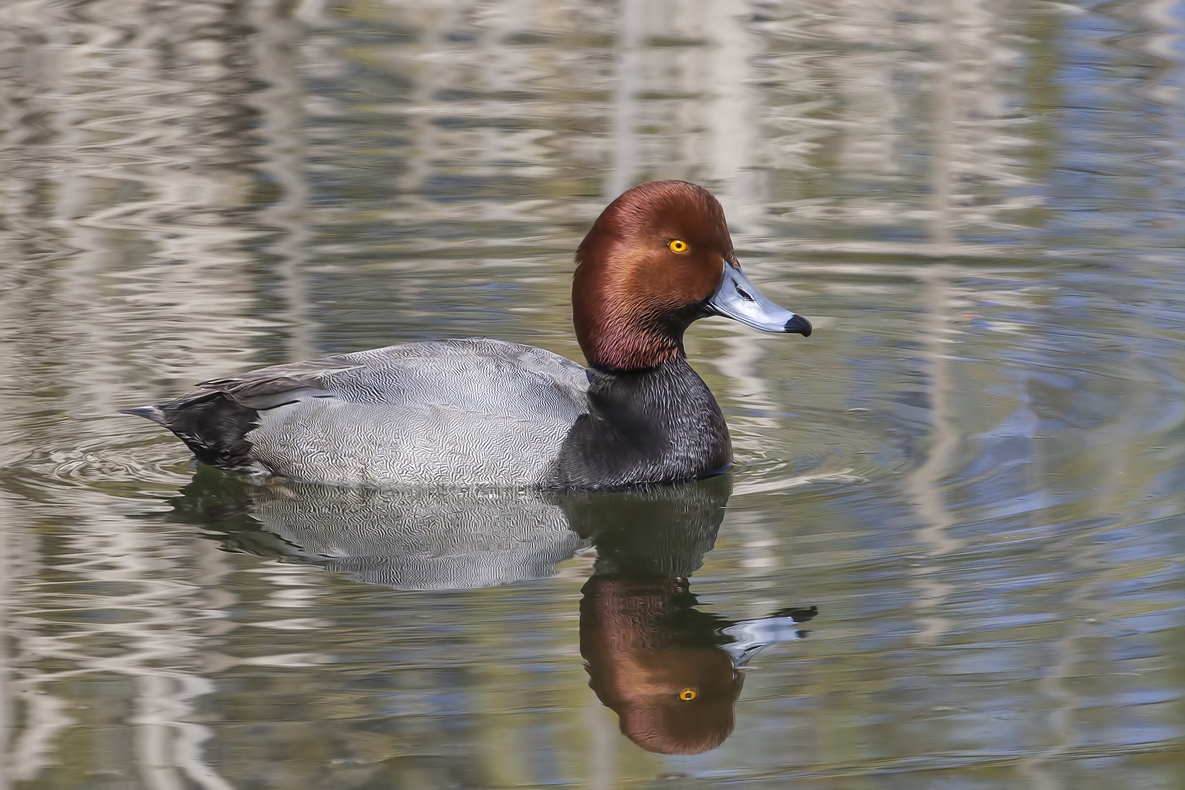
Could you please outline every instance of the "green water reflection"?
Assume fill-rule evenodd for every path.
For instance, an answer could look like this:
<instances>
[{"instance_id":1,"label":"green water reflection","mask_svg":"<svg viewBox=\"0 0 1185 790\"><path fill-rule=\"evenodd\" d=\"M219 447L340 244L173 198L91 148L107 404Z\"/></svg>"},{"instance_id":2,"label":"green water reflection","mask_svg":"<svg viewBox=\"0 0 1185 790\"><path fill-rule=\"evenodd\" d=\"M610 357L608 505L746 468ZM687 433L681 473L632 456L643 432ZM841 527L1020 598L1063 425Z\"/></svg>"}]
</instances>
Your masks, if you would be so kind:
<instances>
[{"instance_id":1,"label":"green water reflection","mask_svg":"<svg viewBox=\"0 0 1185 790\"><path fill-rule=\"evenodd\" d=\"M1183 385L1185 370L1182 7L1160 0L1096 4L929 2L447 0L399 3L253 0L21 0L0 9L0 621L0 783L9 788L628 787L697 782L767 787L1179 787L1185 785ZM810 316L816 334L795 344L718 321L700 322L687 337L690 358L722 403L739 460L731 479L622 500L558 501L507 493L478 502L267 486L192 467L179 442L113 413L250 366L433 337L488 336L535 344L579 360L567 305L574 246L606 201L648 177L703 182L723 200L745 270L765 294Z\"/></svg>"}]
</instances>

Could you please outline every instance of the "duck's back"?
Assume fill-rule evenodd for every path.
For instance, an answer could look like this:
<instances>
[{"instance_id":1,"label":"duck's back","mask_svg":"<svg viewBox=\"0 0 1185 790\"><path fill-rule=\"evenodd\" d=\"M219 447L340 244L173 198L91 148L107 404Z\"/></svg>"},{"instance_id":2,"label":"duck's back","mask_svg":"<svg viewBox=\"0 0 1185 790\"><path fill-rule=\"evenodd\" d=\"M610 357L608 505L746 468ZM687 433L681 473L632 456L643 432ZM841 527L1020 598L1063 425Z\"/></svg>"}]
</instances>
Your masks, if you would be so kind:
<instances>
[{"instance_id":1,"label":"duck's back","mask_svg":"<svg viewBox=\"0 0 1185 790\"><path fill-rule=\"evenodd\" d=\"M415 343L260 369L239 376L202 383L199 390L169 403L132 411L167 426L188 443L200 460L220 466L270 472L295 479L342 485L401 486L445 485L482 486L531 485L539 482L577 417L586 410L587 373L581 365L541 349L502 341L476 339Z\"/></svg>"}]
</instances>

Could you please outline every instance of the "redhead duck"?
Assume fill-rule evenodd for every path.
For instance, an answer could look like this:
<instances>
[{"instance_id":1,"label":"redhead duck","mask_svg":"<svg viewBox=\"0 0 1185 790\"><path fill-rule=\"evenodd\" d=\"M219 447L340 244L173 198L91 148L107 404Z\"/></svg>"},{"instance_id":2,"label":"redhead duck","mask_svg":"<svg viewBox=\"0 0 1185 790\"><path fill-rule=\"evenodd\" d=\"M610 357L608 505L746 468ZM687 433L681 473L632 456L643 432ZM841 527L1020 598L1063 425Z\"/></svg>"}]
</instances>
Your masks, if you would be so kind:
<instances>
[{"instance_id":1,"label":"redhead duck","mask_svg":"<svg viewBox=\"0 0 1185 790\"><path fill-rule=\"evenodd\" d=\"M343 486L400 487L434 486L575 489L619 488L700 478L724 472L732 463L731 442L723 416L708 387L687 363L682 334L697 319L718 314L767 332L811 334L810 322L764 298L740 270L721 205L706 189L682 181L642 183L622 194L603 211L577 249L572 296L575 332L589 368L536 347L485 339L420 342L269 367L197 385L199 389L166 403L123 411L155 421L179 436L201 462L224 468Z\"/></svg>"}]
</instances>

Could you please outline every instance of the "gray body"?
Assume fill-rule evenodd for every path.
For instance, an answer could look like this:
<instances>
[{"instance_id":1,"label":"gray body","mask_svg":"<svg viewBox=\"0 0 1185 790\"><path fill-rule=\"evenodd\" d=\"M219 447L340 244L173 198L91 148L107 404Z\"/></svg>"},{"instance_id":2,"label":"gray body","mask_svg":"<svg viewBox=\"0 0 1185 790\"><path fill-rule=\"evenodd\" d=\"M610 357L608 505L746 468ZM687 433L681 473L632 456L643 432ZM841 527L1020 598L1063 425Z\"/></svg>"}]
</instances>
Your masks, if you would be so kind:
<instances>
[{"instance_id":1,"label":"gray body","mask_svg":"<svg viewBox=\"0 0 1185 790\"><path fill-rule=\"evenodd\" d=\"M207 384L259 413L258 427L246 435L253 446L252 456L269 471L292 479L342 485L387 487L401 485L527 486L539 483L574 421L583 412L588 379L582 366L541 349L490 339L408 344L335 357L319 362L274 367Z\"/></svg>"},{"instance_id":2,"label":"gray body","mask_svg":"<svg viewBox=\"0 0 1185 790\"><path fill-rule=\"evenodd\" d=\"M199 390L162 405L128 411L167 426L190 445L200 460L217 466L335 485L380 487L465 486L526 487L540 484L572 425L585 410L589 379L583 366L541 349L497 340L472 339L408 344L259 369L240 376L203 382Z\"/></svg>"},{"instance_id":3,"label":"gray body","mask_svg":"<svg viewBox=\"0 0 1185 790\"><path fill-rule=\"evenodd\" d=\"M590 370L544 349L485 339L416 343L260 369L236 377L203 382L200 389L168 403L128 410L169 428L190 446L200 461L216 466L333 485L387 488L431 486L570 489L615 488L692 479L724 471L731 462L731 446L723 416L706 385L681 357L648 370L617 373Z\"/></svg>"}]
</instances>

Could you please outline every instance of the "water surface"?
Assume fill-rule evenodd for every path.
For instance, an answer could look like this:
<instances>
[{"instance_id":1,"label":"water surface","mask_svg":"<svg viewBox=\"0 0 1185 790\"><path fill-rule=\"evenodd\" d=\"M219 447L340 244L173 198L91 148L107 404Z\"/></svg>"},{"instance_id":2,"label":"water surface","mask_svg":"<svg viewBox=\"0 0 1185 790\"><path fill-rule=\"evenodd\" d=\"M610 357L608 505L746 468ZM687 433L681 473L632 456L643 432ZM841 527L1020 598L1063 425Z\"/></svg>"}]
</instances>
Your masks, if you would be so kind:
<instances>
[{"instance_id":1,"label":"water surface","mask_svg":"<svg viewBox=\"0 0 1185 790\"><path fill-rule=\"evenodd\" d=\"M1185 420L1183 6L1167 0L1082 3L686 1L186 2L21 0L0 9L0 590L0 785L15 788L593 787L1088 788L1185 786ZM722 198L745 269L766 294L814 321L812 338L768 336L713 318L689 332L688 353L726 411L739 463L730 477L648 494L558 498L521 493L412 497L249 482L191 464L183 445L152 425L113 414L250 366L428 338L486 336L534 344L579 359L567 305L574 247L600 209L623 188L652 177L696 180Z\"/></svg>"}]
</instances>

